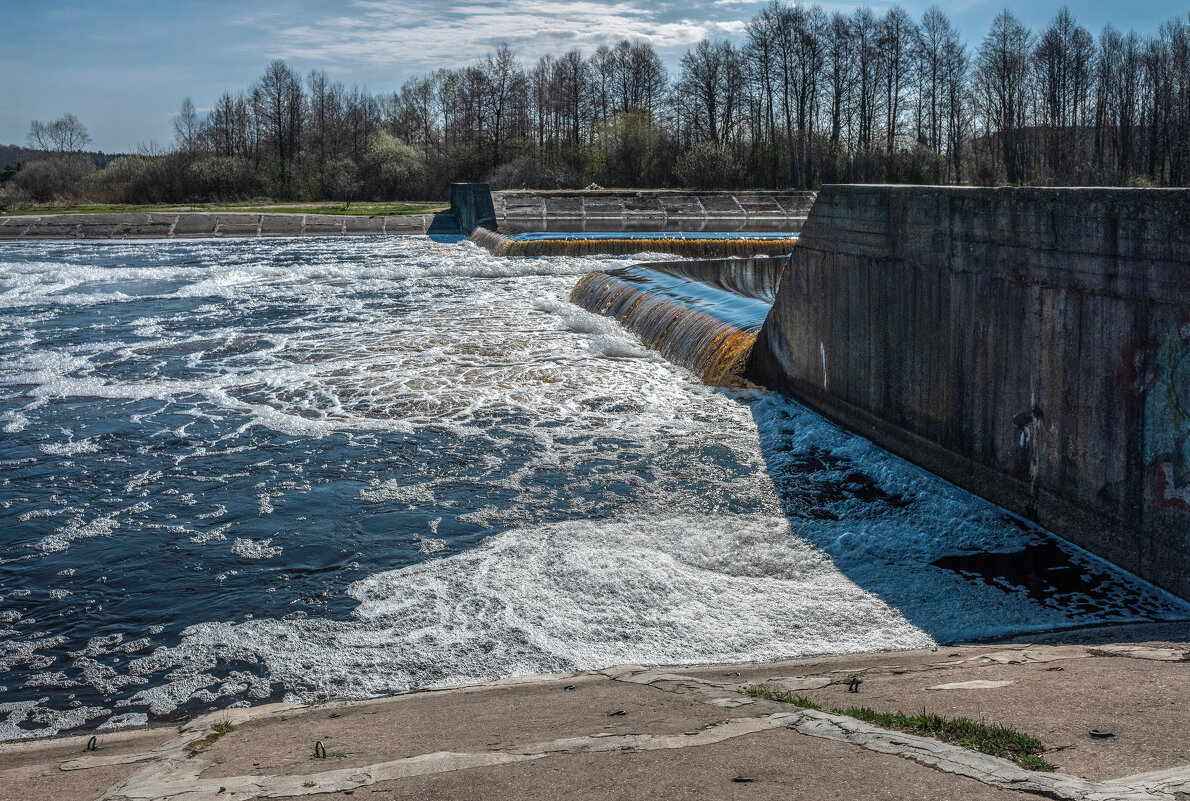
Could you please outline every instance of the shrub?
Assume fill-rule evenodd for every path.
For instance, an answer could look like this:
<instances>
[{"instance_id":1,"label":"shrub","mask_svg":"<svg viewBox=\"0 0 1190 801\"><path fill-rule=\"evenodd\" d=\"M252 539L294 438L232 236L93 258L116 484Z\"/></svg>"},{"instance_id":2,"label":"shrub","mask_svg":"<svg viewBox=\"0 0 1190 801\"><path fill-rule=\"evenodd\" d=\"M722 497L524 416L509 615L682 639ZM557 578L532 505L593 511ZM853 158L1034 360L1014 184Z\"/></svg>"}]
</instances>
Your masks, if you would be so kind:
<instances>
[{"instance_id":1,"label":"shrub","mask_svg":"<svg viewBox=\"0 0 1190 801\"><path fill-rule=\"evenodd\" d=\"M14 175L10 182L37 202L68 201L78 199L82 193L85 180L96 170L89 156L83 154L71 153L55 155L51 158L26 163L23 168Z\"/></svg>"},{"instance_id":2,"label":"shrub","mask_svg":"<svg viewBox=\"0 0 1190 801\"><path fill-rule=\"evenodd\" d=\"M524 155L497 167L488 174L487 181L492 188L496 190L529 188L544 189L555 189L576 187L579 180L575 172L564 165L556 165L552 168L544 166L532 155Z\"/></svg>"},{"instance_id":3,"label":"shrub","mask_svg":"<svg viewBox=\"0 0 1190 801\"><path fill-rule=\"evenodd\" d=\"M370 136L360 167L360 187L364 196L373 200L385 200L409 197L415 188L422 182L424 173L424 160L419 152L387 132L381 131Z\"/></svg>"},{"instance_id":4,"label":"shrub","mask_svg":"<svg viewBox=\"0 0 1190 801\"><path fill-rule=\"evenodd\" d=\"M679 156L675 165L675 176L683 186L702 189L724 189L740 185L743 171L742 165L728 149L708 142L694 144Z\"/></svg>"},{"instance_id":5,"label":"shrub","mask_svg":"<svg viewBox=\"0 0 1190 801\"><path fill-rule=\"evenodd\" d=\"M149 196L157 193L160 182L159 169L150 159L137 155L116 158L108 166L89 177L87 184L87 193L90 198L98 202L109 203L125 203L143 201Z\"/></svg>"},{"instance_id":6,"label":"shrub","mask_svg":"<svg viewBox=\"0 0 1190 801\"><path fill-rule=\"evenodd\" d=\"M33 201L32 197L24 190L18 187L14 184L10 183L5 187L0 189L0 212L7 211L13 211L27 208L32 205Z\"/></svg>"},{"instance_id":7,"label":"shrub","mask_svg":"<svg viewBox=\"0 0 1190 801\"><path fill-rule=\"evenodd\" d=\"M188 167L188 178L195 192L198 196L215 200L221 200L260 196L264 194L261 175L254 169L251 161L247 158L227 156L209 156L195 161Z\"/></svg>"}]
</instances>

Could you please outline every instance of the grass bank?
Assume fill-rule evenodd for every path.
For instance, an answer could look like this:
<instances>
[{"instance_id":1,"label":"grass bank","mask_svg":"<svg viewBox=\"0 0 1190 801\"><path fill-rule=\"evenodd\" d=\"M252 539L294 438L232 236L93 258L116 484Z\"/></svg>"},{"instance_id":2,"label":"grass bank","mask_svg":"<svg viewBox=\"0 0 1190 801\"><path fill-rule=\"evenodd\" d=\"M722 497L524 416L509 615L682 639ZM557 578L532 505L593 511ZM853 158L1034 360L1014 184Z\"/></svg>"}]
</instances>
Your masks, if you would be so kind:
<instances>
[{"instance_id":1,"label":"grass bank","mask_svg":"<svg viewBox=\"0 0 1190 801\"><path fill-rule=\"evenodd\" d=\"M95 204L69 205L43 204L6 212L7 216L30 216L50 214L81 214L218 212L374 216L392 216L434 213L447 210L450 204L440 202L418 201L354 202L348 204L341 202L277 202L265 200L230 203L169 204L161 205Z\"/></svg>"},{"instance_id":2,"label":"grass bank","mask_svg":"<svg viewBox=\"0 0 1190 801\"><path fill-rule=\"evenodd\" d=\"M833 714L851 717L880 727L931 738L1009 760L1029 770L1052 771L1053 767L1039 755L1045 751L1045 745L1037 738L1008 727L986 724L962 717L948 718L923 710L917 715L907 715L901 712L891 713L878 712L868 707L850 707L843 709L836 708L827 710ZM802 708L822 711L822 707L804 695L795 695L761 685L743 691L750 696L790 704Z\"/></svg>"}]
</instances>

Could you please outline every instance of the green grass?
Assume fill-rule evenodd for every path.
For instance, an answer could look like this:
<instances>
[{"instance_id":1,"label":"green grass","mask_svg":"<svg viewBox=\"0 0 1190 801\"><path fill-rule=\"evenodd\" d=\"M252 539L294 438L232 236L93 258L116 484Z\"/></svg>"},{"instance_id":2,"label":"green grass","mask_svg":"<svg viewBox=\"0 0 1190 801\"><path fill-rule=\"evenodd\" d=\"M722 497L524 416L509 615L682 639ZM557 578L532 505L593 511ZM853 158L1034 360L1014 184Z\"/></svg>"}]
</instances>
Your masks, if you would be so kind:
<instances>
[{"instance_id":1,"label":"green grass","mask_svg":"<svg viewBox=\"0 0 1190 801\"><path fill-rule=\"evenodd\" d=\"M1053 771L1053 766L1040 756L1045 750L1044 744L1037 738L1008 727L981 723L964 717L948 718L923 710L917 715L907 715L901 712L892 713L878 712L868 707L850 707L843 709L831 709L830 713L850 717L885 728L931 738L1009 760L1029 770L1040 771ZM790 704L807 709L819 710L823 708L805 696L774 690L763 685L745 690L747 695Z\"/></svg>"},{"instance_id":2,"label":"green grass","mask_svg":"<svg viewBox=\"0 0 1190 801\"><path fill-rule=\"evenodd\" d=\"M743 690L746 695L789 704L802 708L821 711L822 707L814 702L804 695L794 695L786 691L774 690L764 685Z\"/></svg>"},{"instance_id":3,"label":"green grass","mask_svg":"<svg viewBox=\"0 0 1190 801\"><path fill-rule=\"evenodd\" d=\"M218 721L212 727L212 732L202 739L186 744L183 749L190 758L192 758L211 747L220 737L235 730L235 726L229 721ZM179 731L184 730L180 726Z\"/></svg>"},{"instance_id":4,"label":"green grass","mask_svg":"<svg viewBox=\"0 0 1190 801\"><path fill-rule=\"evenodd\" d=\"M248 202L150 205L110 204L91 204L69 205L43 204L6 212L10 216L25 216L49 214L169 213L186 212L224 212L372 216L396 216L412 214L428 214L447 210L450 205L440 202L418 201L353 202L346 208L343 202L322 202L308 203L261 200Z\"/></svg>"}]
</instances>

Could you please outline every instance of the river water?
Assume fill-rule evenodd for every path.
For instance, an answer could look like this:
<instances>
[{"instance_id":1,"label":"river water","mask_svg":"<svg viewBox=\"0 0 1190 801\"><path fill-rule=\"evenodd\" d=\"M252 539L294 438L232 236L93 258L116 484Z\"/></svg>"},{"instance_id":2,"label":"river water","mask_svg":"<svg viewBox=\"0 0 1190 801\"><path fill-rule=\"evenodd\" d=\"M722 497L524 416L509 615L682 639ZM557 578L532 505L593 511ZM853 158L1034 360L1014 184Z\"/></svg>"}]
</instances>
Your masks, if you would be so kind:
<instances>
[{"instance_id":1,"label":"river water","mask_svg":"<svg viewBox=\"0 0 1190 801\"><path fill-rule=\"evenodd\" d=\"M716 389L643 347L616 323L571 306L566 296L582 274L648 259L498 259L467 241L402 238L0 244L0 740L137 724L237 704L366 696L410 687L631 663L733 661L900 648L1103 622L1190 617L1188 605L877 449L789 401L762 391ZM1011 578L980 572L981 554L1016 565Z\"/></svg>"}]
</instances>

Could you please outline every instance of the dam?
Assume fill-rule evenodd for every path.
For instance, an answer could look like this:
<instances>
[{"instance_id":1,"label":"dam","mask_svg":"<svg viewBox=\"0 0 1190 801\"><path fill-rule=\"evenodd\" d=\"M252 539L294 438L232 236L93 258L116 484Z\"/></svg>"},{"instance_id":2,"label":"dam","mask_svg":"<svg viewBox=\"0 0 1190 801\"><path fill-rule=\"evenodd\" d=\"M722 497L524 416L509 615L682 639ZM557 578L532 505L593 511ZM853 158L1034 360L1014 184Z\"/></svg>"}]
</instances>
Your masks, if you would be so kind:
<instances>
[{"instance_id":1,"label":"dam","mask_svg":"<svg viewBox=\"0 0 1190 801\"><path fill-rule=\"evenodd\" d=\"M710 312L689 286L733 277L734 262L689 262L685 292L642 285L641 275L587 276L571 295L583 307L621 320L647 343L714 383L744 378L791 395L855 432L1178 594L1190 598L1190 398L1185 387L1190 363L1190 193L1185 190L982 189L876 186L825 186L812 207L791 257L783 259L776 296L731 289L740 303L759 296L772 305L761 325L756 308L747 320L733 322L719 310L731 308L720 286Z\"/></svg>"},{"instance_id":2,"label":"dam","mask_svg":"<svg viewBox=\"0 0 1190 801\"><path fill-rule=\"evenodd\" d=\"M0 521L0 741L176 722L193 714L271 702L365 698L406 690L617 665L717 664L921 648L1114 624L1190 619L1190 604L1144 579L1155 577L1051 533L1024 509L1019 514L921 468L913 451L890 452L803 387L827 375L826 393L843 391L841 353L870 351L841 334L862 331L812 288L827 281L799 260L854 248L849 219L877 253L915 224L922 211L863 189L826 188L796 231L663 230L592 233L785 234L786 255L730 254L694 259L664 253L498 256L462 235L259 235L107 241L22 238L0 244L0 390ZM1162 347L1138 369L1161 388L1172 352ZM866 277L911 289L885 254ZM1127 219L1144 219L1143 202L1122 216L1115 240L1131 242ZM1043 421L1061 418L1052 401L1038 392ZM839 325L836 340L793 325Z\"/></svg>"}]
</instances>

